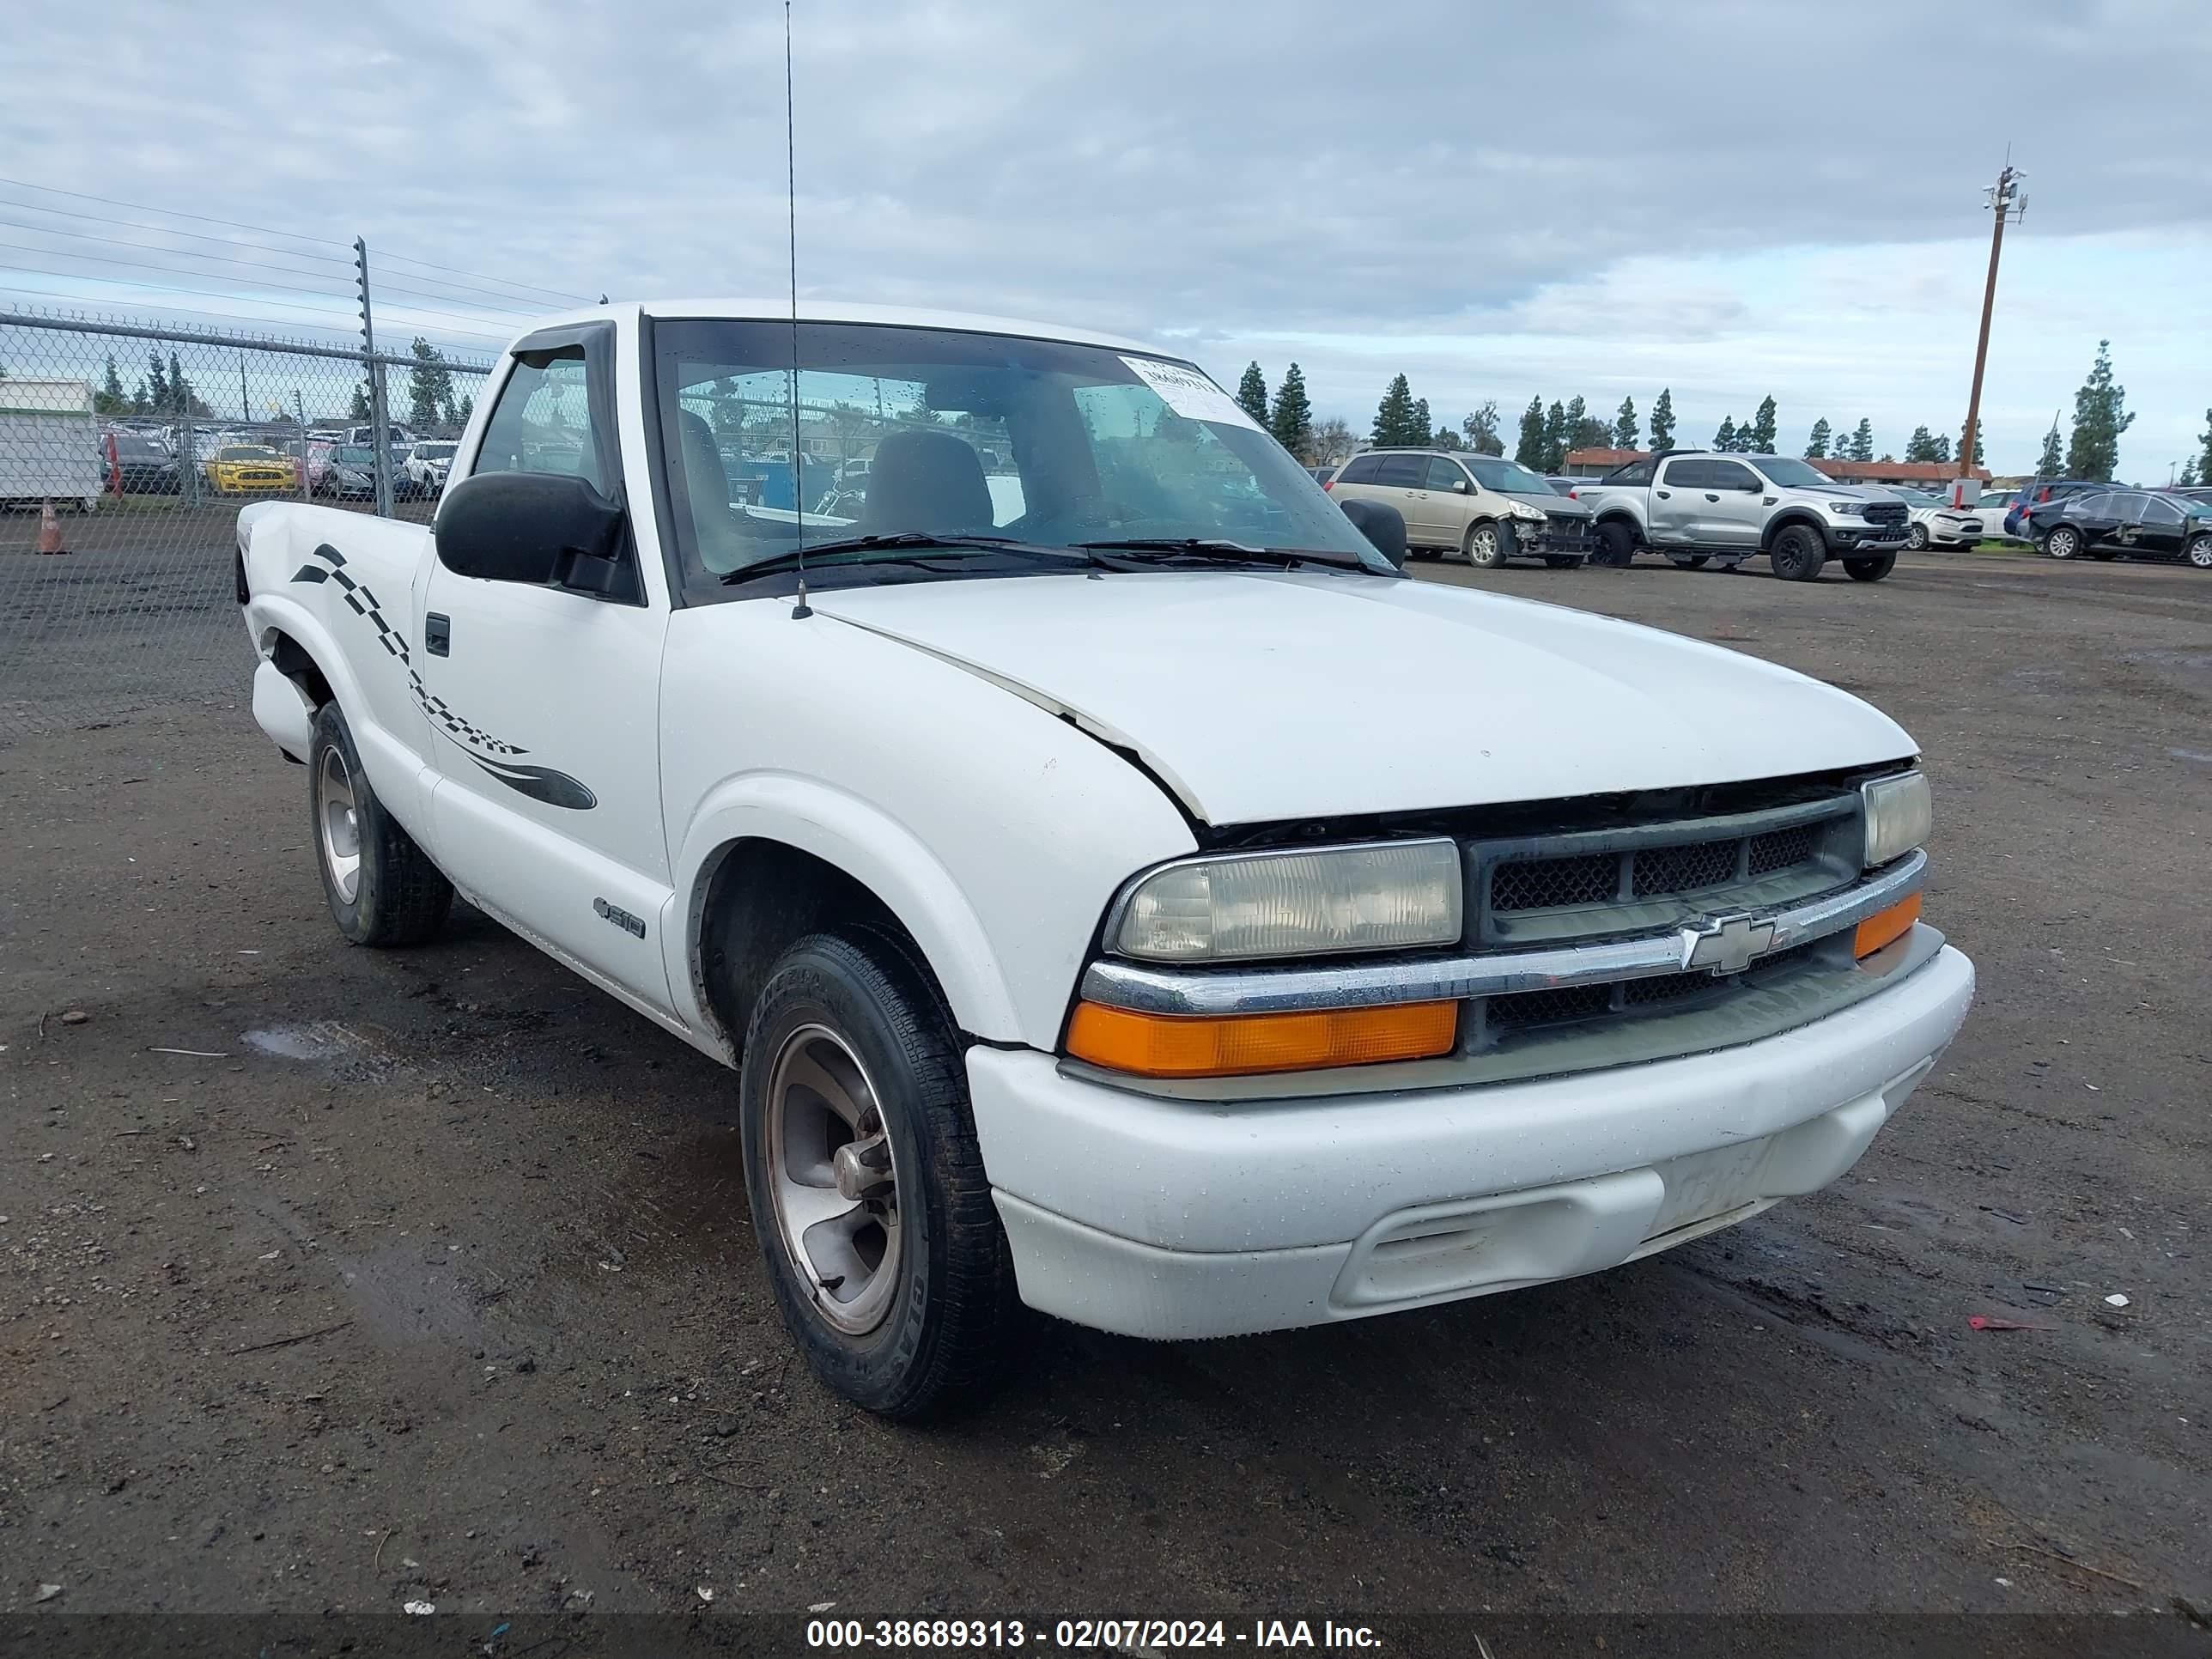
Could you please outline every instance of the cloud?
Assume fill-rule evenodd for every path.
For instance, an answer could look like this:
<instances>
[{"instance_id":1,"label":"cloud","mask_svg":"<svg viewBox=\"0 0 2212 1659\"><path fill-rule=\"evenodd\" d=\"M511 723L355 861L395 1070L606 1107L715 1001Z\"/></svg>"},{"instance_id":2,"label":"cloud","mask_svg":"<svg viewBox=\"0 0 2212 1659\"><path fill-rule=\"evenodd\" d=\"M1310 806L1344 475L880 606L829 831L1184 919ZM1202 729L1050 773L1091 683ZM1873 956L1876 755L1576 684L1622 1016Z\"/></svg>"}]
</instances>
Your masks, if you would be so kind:
<instances>
[{"instance_id":1,"label":"cloud","mask_svg":"<svg viewBox=\"0 0 2212 1659\"><path fill-rule=\"evenodd\" d=\"M1827 12L1707 0L1508 9L1444 0L1366 13L1318 0L1229 7L799 2L796 62L800 285L810 294L1066 318L1128 333L1201 341L1438 341L1437 374L1489 385L1474 357L1534 375L1703 374L1738 414L1765 389L1755 368L1727 361L1748 339L1803 361L1808 380L1887 357L1866 336L1977 303L1978 191L2016 133L2037 235L2157 260L2127 238L2178 239L2212 229L2197 88L2212 81L2212 9L2192 0L1951 9L1883 0ZM786 274L781 10L638 1L546 8L514 0L264 9L234 29L154 0L110 0L90 51L79 5L15 0L9 23L17 84L39 89L0 108L0 144L13 177L133 201L190 206L579 294L779 293ZM2124 333L2141 296L2106 270L2033 302L2103 315L2089 332ZM2035 88L2142 87L2055 130ZM1792 283L1826 259L1826 288L1761 289L1767 261ZM1798 340L1771 326L1781 291L1802 307ZM1923 417L1955 425L1929 380ZM1338 346L1347 371L1372 354Z\"/></svg>"}]
</instances>

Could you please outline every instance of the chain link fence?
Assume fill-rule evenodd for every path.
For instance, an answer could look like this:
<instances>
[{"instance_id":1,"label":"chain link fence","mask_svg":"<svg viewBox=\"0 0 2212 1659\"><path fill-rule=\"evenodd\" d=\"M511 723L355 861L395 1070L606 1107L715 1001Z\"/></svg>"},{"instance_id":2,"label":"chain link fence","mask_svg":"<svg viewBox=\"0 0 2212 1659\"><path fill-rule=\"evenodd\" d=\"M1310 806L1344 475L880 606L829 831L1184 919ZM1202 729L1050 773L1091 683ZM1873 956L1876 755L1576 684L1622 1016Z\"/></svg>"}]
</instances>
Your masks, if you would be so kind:
<instances>
[{"instance_id":1,"label":"chain link fence","mask_svg":"<svg viewBox=\"0 0 2212 1659\"><path fill-rule=\"evenodd\" d=\"M0 740L174 702L244 699L252 659L235 606L233 568L238 510L250 501L283 497L428 523L449 457L489 366L441 355L397 356L239 333L0 309ZM382 405L389 428L380 442L369 410Z\"/></svg>"}]
</instances>

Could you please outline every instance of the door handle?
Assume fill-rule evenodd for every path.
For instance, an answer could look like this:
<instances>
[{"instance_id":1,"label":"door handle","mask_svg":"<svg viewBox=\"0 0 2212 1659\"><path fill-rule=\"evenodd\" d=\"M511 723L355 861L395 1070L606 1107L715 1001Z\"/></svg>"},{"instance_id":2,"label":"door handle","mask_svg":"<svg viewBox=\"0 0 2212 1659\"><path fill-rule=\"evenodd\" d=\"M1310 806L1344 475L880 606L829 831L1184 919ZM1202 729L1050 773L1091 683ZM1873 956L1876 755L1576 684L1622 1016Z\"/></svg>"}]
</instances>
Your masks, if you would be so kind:
<instances>
[{"instance_id":1,"label":"door handle","mask_svg":"<svg viewBox=\"0 0 2212 1659\"><path fill-rule=\"evenodd\" d=\"M426 613L424 628L424 641L426 649L430 654L447 656L450 654L451 637L451 624L449 617L441 613Z\"/></svg>"},{"instance_id":2,"label":"door handle","mask_svg":"<svg viewBox=\"0 0 2212 1659\"><path fill-rule=\"evenodd\" d=\"M1720 498L1717 493L1707 492L1705 498L1709 501L1717 502Z\"/></svg>"},{"instance_id":3,"label":"door handle","mask_svg":"<svg viewBox=\"0 0 2212 1659\"><path fill-rule=\"evenodd\" d=\"M1666 489L1656 489L1654 493L1657 496L1662 499L1671 499L1671 492Z\"/></svg>"}]
</instances>

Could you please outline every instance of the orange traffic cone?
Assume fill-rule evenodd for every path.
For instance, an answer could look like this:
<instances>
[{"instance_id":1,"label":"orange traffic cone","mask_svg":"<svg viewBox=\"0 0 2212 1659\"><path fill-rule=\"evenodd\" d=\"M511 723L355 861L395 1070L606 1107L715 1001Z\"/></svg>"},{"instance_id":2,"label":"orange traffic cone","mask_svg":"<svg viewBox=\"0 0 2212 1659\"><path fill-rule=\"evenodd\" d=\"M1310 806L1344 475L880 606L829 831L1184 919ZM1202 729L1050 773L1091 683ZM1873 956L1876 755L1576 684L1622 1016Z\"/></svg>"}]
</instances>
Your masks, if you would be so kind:
<instances>
[{"instance_id":1,"label":"orange traffic cone","mask_svg":"<svg viewBox=\"0 0 2212 1659\"><path fill-rule=\"evenodd\" d=\"M35 551L42 555L64 554L70 551L64 545L59 523L51 501L43 503L40 530Z\"/></svg>"}]
</instances>

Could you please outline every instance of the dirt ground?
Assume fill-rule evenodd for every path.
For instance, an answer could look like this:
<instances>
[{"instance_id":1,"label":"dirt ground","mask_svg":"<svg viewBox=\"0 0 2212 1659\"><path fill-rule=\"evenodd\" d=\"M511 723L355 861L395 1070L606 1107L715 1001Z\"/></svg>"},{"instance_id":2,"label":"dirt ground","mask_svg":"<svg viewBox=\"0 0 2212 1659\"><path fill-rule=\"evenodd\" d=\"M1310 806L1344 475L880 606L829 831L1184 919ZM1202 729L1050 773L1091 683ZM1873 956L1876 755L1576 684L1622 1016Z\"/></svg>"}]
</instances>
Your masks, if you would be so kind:
<instances>
[{"instance_id":1,"label":"dirt ground","mask_svg":"<svg viewBox=\"0 0 2212 1659\"><path fill-rule=\"evenodd\" d=\"M1678 571L1419 568L1421 574L1647 621L1779 661L1875 700L1917 734L1936 781L1938 831L1927 915L1978 963L1980 1001L1949 1057L1844 1184L1620 1272L1438 1310L1261 1339L1158 1346L1038 1322L1023 1371L993 1407L944 1427L895 1429L832 1401L792 1358L757 1261L739 1179L731 1077L472 912L432 948L375 954L342 945L325 915L307 842L306 782L252 729L243 695L70 729L0 735L0 1611L390 1613L411 1598L472 1615L793 1609L834 1601L840 1615L1195 1613L1408 1620L1423 1613L2146 1613L2130 1629L2197 1635L2212 1612L2212 1330L2199 1235L2212 1221L2212 580L2185 569L1935 554L1877 586ZM2034 1328L1971 1329L1976 1314Z\"/></svg>"}]
</instances>

